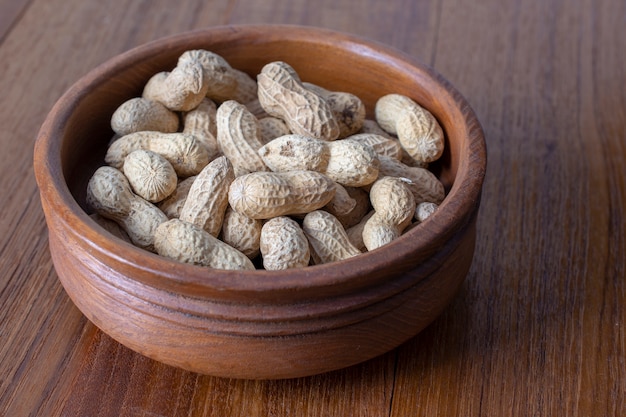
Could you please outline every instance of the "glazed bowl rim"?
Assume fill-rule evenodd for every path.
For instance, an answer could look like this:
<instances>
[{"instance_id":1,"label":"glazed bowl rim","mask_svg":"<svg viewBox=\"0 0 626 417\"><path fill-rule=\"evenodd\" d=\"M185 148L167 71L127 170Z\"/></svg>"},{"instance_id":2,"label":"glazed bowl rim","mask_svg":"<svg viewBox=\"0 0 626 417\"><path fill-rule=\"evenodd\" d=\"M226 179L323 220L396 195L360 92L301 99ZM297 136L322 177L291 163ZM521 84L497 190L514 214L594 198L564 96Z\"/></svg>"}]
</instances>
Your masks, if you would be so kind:
<instances>
[{"instance_id":1,"label":"glazed bowl rim","mask_svg":"<svg viewBox=\"0 0 626 417\"><path fill-rule=\"evenodd\" d=\"M36 141L34 159L36 176L42 197L60 209L53 214L70 227L72 234L93 252L139 271L138 277L157 276L165 279L148 279L145 283L174 291L183 290L186 285L205 287L221 292L268 292L287 289L294 291L337 286L358 286L359 277L370 274L374 270L384 271L393 259L411 260L418 254L431 254L457 231L463 229L478 207L486 166L486 147L481 126L469 104L449 82L431 68L395 48L352 34L312 26L248 24L217 26L185 32L165 37L140 45L113 57L91 70L72 85L55 104L46 118ZM112 75L125 71L137 61L143 61L154 55L165 44L169 47L181 47L187 43L204 39L236 37L255 34L275 36L287 36L290 42L302 41L317 44L325 43L354 53L367 55L368 59L379 60L435 81L448 96L440 98L453 104L462 117L467 138L463 143L467 157L460 160L454 182L442 204L429 220L384 247L343 261L297 269L278 271L255 270L246 271L209 270L203 267L179 263L138 248L107 233L82 209L71 192L61 169L55 169L55 165L61 166L61 150L65 124L85 96L99 83L103 83ZM420 239L411 239L416 233L420 233ZM151 262L142 262L147 256ZM368 257L368 262L362 262L364 257Z\"/></svg>"}]
</instances>

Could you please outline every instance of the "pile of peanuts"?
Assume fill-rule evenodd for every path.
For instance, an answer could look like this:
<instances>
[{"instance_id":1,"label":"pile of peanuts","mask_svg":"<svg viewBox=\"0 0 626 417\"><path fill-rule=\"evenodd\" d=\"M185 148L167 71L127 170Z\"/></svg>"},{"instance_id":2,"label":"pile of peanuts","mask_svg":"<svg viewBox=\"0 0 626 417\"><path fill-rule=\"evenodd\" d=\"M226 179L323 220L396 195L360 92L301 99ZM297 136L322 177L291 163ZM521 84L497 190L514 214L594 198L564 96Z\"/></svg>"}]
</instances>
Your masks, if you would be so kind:
<instances>
[{"instance_id":1,"label":"pile of peanuts","mask_svg":"<svg viewBox=\"0 0 626 417\"><path fill-rule=\"evenodd\" d=\"M385 245L432 214L445 197L444 185L426 167L442 155L444 144L443 131L434 116L407 96L392 93L379 98L375 106L375 119L367 119L363 102L352 93L332 91L303 81L289 64L280 61L267 63L255 78L232 67L222 56L207 50L184 51L172 71L156 73L146 84L141 95L120 105L110 119L115 135L108 148L103 165L95 171L87 186L87 202L93 211L92 218L111 233L140 247L177 261L219 269L257 269L278 270L332 262L352 257Z\"/></svg>"}]
</instances>

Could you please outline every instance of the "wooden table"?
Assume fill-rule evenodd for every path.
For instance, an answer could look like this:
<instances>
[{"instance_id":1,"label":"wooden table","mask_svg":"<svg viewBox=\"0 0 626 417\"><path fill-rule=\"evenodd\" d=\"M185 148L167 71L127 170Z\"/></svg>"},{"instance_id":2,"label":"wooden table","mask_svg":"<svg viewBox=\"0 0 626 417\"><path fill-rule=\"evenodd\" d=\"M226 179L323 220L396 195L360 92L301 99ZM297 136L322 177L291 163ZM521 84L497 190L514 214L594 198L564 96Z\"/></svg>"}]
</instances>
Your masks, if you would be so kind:
<instances>
[{"instance_id":1,"label":"wooden table","mask_svg":"<svg viewBox=\"0 0 626 417\"><path fill-rule=\"evenodd\" d=\"M622 0L583 1L441 0L362 0L302 1L272 0L171 2L166 0L105 2L94 0L0 0L0 188L5 199L0 216L0 415L5 416L508 416L626 416L626 44L626 3ZM68 298L58 280L48 252L47 231L32 170L33 145L39 127L52 105L73 82L99 63L134 46L170 34L208 26L241 23L289 23L322 26L371 38L395 47L433 66L456 86L473 106L486 131L489 161L478 227L477 249L473 265L460 293L442 316L415 338L385 355L341 371L301 379L273 381L229 380L189 373L149 360L118 344L85 319Z\"/></svg>"}]
</instances>

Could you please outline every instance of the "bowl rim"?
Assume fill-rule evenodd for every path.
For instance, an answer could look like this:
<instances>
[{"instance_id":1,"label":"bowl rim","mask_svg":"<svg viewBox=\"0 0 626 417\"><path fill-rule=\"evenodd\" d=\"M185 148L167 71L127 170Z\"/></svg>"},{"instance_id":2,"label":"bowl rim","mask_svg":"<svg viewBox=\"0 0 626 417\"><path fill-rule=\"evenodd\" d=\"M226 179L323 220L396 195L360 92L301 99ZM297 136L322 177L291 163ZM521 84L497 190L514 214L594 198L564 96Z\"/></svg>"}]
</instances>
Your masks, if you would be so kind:
<instances>
[{"instance_id":1,"label":"bowl rim","mask_svg":"<svg viewBox=\"0 0 626 417\"><path fill-rule=\"evenodd\" d=\"M374 276L373 270L383 270L389 266L390 256L407 261L414 258L416 253L431 253L454 235L455 231L463 229L478 208L487 162L486 146L481 125L466 99L441 75L430 67L396 48L353 34L318 27L280 24L238 24L218 26L184 32L160 38L130 49L103 62L76 81L57 101L43 123L35 144L34 160L35 172L42 199L56 209L55 218L65 223L77 239L101 255L137 270L142 283L169 291L198 294L197 289L202 287L212 293L237 293L254 294L284 290L294 292L333 287L353 288L380 283L383 277L361 282L361 276ZM60 168L63 127L91 87L103 82L112 75L133 66L134 61L147 59L164 47L175 48L190 41L237 38L262 34L280 38L288 37L290 42L306 42L339 46L352 52L367 55L369 59L379 60L411 72L417 77L431 80L440 87L441 96L438 100L447 102L460 113L464 122L463 130L468 138L462 145L468 157L460 160L454 183L439 208L428 221L381 248L338 262L282 271L236 271L208 269L204 267L180 263L146 251L105 233L103 229L82 209L71 193ZM411 239L416 233L420 233L420 239ZM361 262L364 256L368 257L368 263ZM149 262L140 262L148 256Z\"/></svg>"}]
</instances>

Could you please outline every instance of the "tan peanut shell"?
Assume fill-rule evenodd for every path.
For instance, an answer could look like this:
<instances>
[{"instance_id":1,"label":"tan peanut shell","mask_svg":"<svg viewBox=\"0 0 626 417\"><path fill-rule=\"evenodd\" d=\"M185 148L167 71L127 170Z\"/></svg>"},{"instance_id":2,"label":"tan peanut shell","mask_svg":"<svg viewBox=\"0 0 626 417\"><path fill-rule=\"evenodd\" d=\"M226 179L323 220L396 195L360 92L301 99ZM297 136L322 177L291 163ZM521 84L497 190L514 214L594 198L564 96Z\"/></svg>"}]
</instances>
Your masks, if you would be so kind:
<instances>
[{"instance_id":1,"label":"tan peanut shell","mask_svg":"<svg viewBox=\"0 0 626 417\"><path fill-rule=\"evenodd\" d=\"M322 210L316 210L307 214L303 221L302 228L309 242L311 250L311 256L316 264L328 263L350 258L361 253L349 240L345 230L339 221L331 214Z\"/></svg>"},{"instance_id":2,"label":"tan peanut shell","mask_svg":"<svg viewBox=\"0 0 626 417\"><path fill-rule=\"evenodd\" d=\"M238 76L228 62L222 57L214 52L200 49L185 51L179 58L178 65L188 61L196 61L200 63L203 69L208 86L206 94L207 97L218 102L222 102L231 99L234 95L238 86Z\"/></svg>"},{"instance_id":3,"label":"tan peanut shell","mask_svg":"<svg viewBox=\"0 0 626 417\"><path fill-rule=\"evenodd\" d=\"M295 170L309 170L323 173L341 185L357 187L372 183L378 176L378 169L379 163L377 155L371 146L360 142L346 139L329 142L298 134L291 134L277 138L266 144L259 150L259 154L267 166L274 171L281 172Z\"/></svg>"},{"instance_id":4,"label":"tan peanut shell","mask_svg":"<svg viewBox=\"0 0 626 417\"><path fill-rule=\"evenodd\" d=\"M392 177L402 177L411 181L407 184L413 194L417 204L426 201L438 204L442 202L445 196L445 189L441 182L432 172L425 168L417 167L410 167L392 158L380 156L379 177L389 176Z\"/></svg>"},{"instance_id":5,"label":"tan peanut shell","mask_svg":"<svg viewBox=\"0 0 626 417\"><path fill-rule=\"evenodd\" d=\"M365 223L363 231L363 241L369 252L388 243L400 236L402 232L410 223L415 211L416 205L414 197L407 185L408 180L402 178L390 177L383 177L376 181L371 188L370 193L371 204L375 211L374 215Z\"/></svg>"},{"instance_id":6,"label":"tan peanut shell","mask_svg":"<svg viewBox=\"0 0 626 417\"><path fill-rule=\"evenodd\" d=\"M259 119L259 125L261 141L266 144L275 139L281 136L287 135L291 133L289 129L283 120L272 116L268 116Z\"/></svg>"},{"instance_id":7,"label":"tan peanut shell","mask_svg":"<svg viewBox=\"0 0 626 417\"><path fill-rule=\"evenodd\" d=\"M415 219L419 222L423 222L435 212L438 208L438 204L430 202L422 202L417 205L415 212L415 216L414 214Z\"/></svg>"},{"instance_id":8,"label":"tan peanut shell","mask_svg":"<svg viewBox=\"0 0 626 417\"><path fill-rule=\"evenodd\" d=\"M155 238L155 249L159 255L181 262L218 269L235 270L251 270L256 269L251 261L242 253L216 238L198 226L178 219L172 219L163 223L156 229Z\"/></svg>"},{"instance_id":9,"label":"tan peanut shell","mask_svg":"<svg viewBox=\"0 0 626 417\"><path fill-rule=\"evenodd\" d=\"M157 207L167 215L168 219L180 217L180 213L185 202L190 189L196 176L191 176L179 181L173 193L165 199L157 203Z\"/></svg>"},{"instance_id":10,"label":"tan peanut shell","mask_svg":"<svg viewBox=\"0 0 626 417\"><path fill-rule=\"evenodd\" d=\"M271 219L265 222L261 230L260 247L263 261L263 265L266 270L279 270L303 267L309 266L310 257L309 243L302 229L296 221L284 216L280 216Z\"/></svg>"},{"instance_id":11,"label":"tan peanut shell","mask_svg":"<svg viewBox=\"0 0 626 417\"><path fill-rule=\"evenodd\" d=\"M364 186L372 183L378 178L379 170L379 163L378 156L372 147L366 144L348 139L342 139L327 144L330 153L328 163L324 172L328 176L335 181L345 186L358 187Z\"/></svg>"},{"instance_id":12,"label":"tan peanut shell","mask_svg":"<svg viewBox=\"0 0 626 417\"><path fill-rule=\"evenodd\" d=\"M159 102L140 97L135 97L124 102L116 109L111 118L111 128L116 134L121 136L138 131L157 131L165 133L172 133L177 131L179 126L179 118L177 114L169 109Z\"/></svg>"},{"instance_id":13,"label":"tan peanut shell","mask_svg":"<svg viewBox=\"0 0 626 417\"><path fill-rule=\"evenodd\" d=\"M260 134L258 122L255 116L250 113L244 105L233 100L228 100L220 105L217 110L216 120L217 124L217 140L222 153L232 162L236 176L258 171L269 171L262 159L258 154L258 151L263 145L260 139Z\"/></svg>"},{"instance_id":14,"label":"tan peanut shell","mask_svg":"<svg viewBox=\"0 0 626 417\"><path fill-rule=\"evenodd\" d=\"M175 111L188 111L198 106L198 105L206 95L209 85L201 64L195 61L180 62L171 72L164 72L158 73L149 79L144 88L142 93L142 97L160 102L169 109Z\"/></svg>"},{"instance_id":15,"label":"tan peanut shell","mask_svg":"<svg viewBox=\"0 0 626 417\"><path fill-rule=\"evenodd\" d=\"M194 136L207 150L209 156L209 160L212 160L220 154L219 146L216 139L217 131L216 117L217 107L213 101L205 97L197 107L187 112L183 113L183 133Z\"/></svg>"},{"instance_id":16,"label":"tan peanut shell","mask_svg":"<svg viewBox=\"0 0 626 417\"><path fill-rule=\"evenodd\" d=\"M228 204L228 192L230 185L234 179L234 173L232 165L226 157L221 156L210 163L199 173L191 186L187 197L180 214L180 219L199 226L213 236L217 237L222 227L222 223L225 211Z\"/></svg>"},{"instance_id":17,"label":"tan peanut shell","mask_svg":"<svg viewBox=\"0 0 626 417\"><path fill-rule=\"evenodd\" d=\"M260 251L260 247L261 229L263 225L262 221L257 219L252 219L234 210L229 205L225 211L221 234L221 240L245 254L248 258L253 259L259 255Z\"/></svg>"},{"instance_id":18,"label":"tan peanut shell","mask_svg":"<svg viewBox=\"0 0 626 417\"><path fill-rule=\"evenodd\" d=\"M179 177L186 177L198 174L209 162L209 156L207 150L191 135L180 133L140 132L136 132L121 137L112 143L109 147L105 156L105 162L109 165L121 169L125 158L132 151L141 149L155 152L161 155L171 163Z\"/></svg>"},{"instance_id":19,"label":"tan peanut shell","mask_svg":"<svg viewBox=\"0 0 626 417\"><path fill-rule=\"evenodd\" d=\"M402 146L414 160L427 163L437 160L442 155L444 147L443 130L434 116L427 110L408 97L400 94L388 94L378 99L375 108L376 120L381 127L389 133L397 135Z\"/></svg>"},{"instance_id":20,"label":"tan peanut shell","mask_svg":"<svg viewBox=\"0 0 626 417\"><path fill-rule=\"evenodd\" d=\"M273 171L280 172L298 170L305 170L321 172L325 172L327 167L330 156L329 142L322 141L314 138L297 134L289 134L279 137L262 146L258 151L259 156L261 157L267 167Z\"/></svg>"},{"instance_id":21,"label":"tan peanut shell","mask_svg":"<svg viewBox=\"0 0 626 417\"><path fill-rule=\"evenodd\" d=\"M331 109L327 102L318 95L305 88L295 70L283 61L266 64L257 76L257 80L259 101L261 105L269 115L283 119L291 132L328 141L335 140L339 134L339 127Z\"/></svg>"},{"instance_id":22,"label":"tan peanut shell","mask_svg":"<svg viewBox=\"0 0 626 417\"><path fill-rule=\"evenodd\" d=\"M135 245L150 251L154 250L154 234L158 225L167 221L167 217L154 205L133 193L130 184L122 172L110 166L104 166L97 169L88 182L86 202L95 212L102 216L115 221L121 226Z\"/></svg>"},{"instance_id":23,"label":"tan peanut shell","mask_svg":"<svg viewBox=\"0 0 626 417\"><path fill-rule=\"evenodd\" d=\"M173 193L176 188L178 179L175 170L169 161L159 154L154 152L140 149L132 152L125 158L122 169L123 173L127 178L134 192L141 197L152 203L156 203L161 201Z\"/></svg>"},{"instance_id":24,"label":"tan peanut shell","mask_svg":"<svg viewBox=\"0 0 626 417\"><path fill-rule=\"evenodd\" d=\"M382 135L371 133L358 133L345 138L347 139L363 143L372 147L376 154L393 158L399 160L401 160L403 153L403 149L398 141Z\"/></svg>"},{"instance_id":25,"label":"tan peanut shell","mask_svg":"<svg viewBox=\"0 0 626 417\"><path fill-rule=\"evenodd\" d=\"M238 177L231 183L229 194L229 203L233 209L251 218L258 219L267 219L283 215L304 214L322 207L332 199L336 191L334 182L323 174L311 171L267 172L260 171Z\"/></svg>"},{"instance_id":26,"label":"tan peanut shell","mask_svg":"<svg viewBox=\"0 0 626 417\"><path fill-rule=\"evenodd\" d=\"M325 99L331 109L339 127L340 132L338 138L345 138L360 131L366 116L366 109L364 104L358 96L347 92L333 91L328 90L320 86L307 82L303 82L304 87L314 92Z\"/></svg>"}]
</instances>

